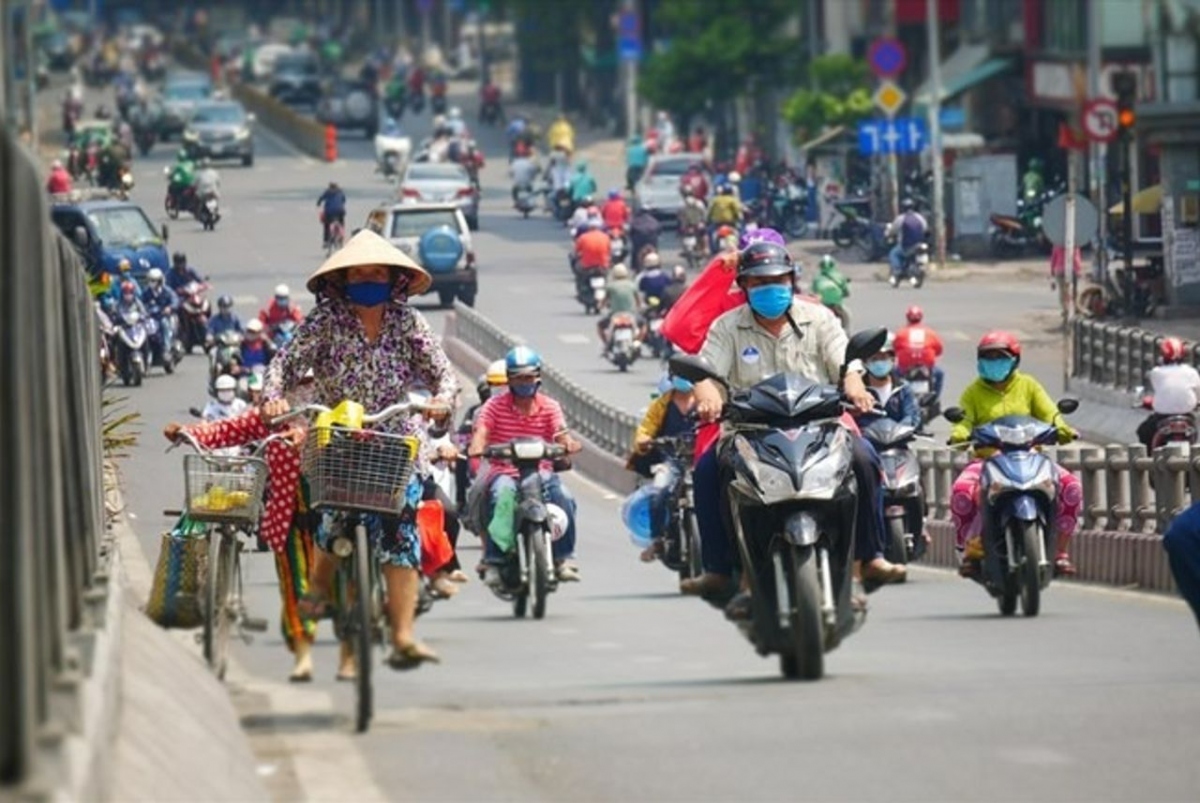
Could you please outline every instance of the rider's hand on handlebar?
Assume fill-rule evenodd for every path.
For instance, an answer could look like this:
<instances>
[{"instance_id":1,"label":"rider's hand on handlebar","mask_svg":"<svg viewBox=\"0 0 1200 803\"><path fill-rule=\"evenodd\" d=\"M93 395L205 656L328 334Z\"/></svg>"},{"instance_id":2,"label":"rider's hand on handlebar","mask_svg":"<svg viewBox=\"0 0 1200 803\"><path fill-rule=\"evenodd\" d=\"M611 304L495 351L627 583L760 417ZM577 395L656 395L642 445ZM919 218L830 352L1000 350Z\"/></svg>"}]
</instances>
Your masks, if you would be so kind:
<instances>
[{"instance_id":1,"label":"rider's hand on handlebar","mask_svg":"<svg viewBox=\"0 0 1200 803\"><path fill-rule=\"evenodd\" d=\"M574 454L582 451L582 443L569 435L566 435L563 439L562 444L565 448L568 454Z\"/></svg>"},{"instance_id":2,"label":"rider's hand on handlebar","mask_svg":"<svg viewBox=\"0 0 1200 803\"><path fill-rule=\"evenodd\" d=\"M285 398L270 400L263 403L261 407L261 415L268 421L285 414L290 411L290 406Z\"/></svg>"},{"instance_id":3,"label":"rider's hand on handlebar","mask_svg":"<svg viewBox=\"0 0 1200 803\"><path fill-rule=\"evenodd\" d=\"M635 442L635 452L639 454L645 454L651 450L653 443L652 439L642 434L637 434Z\"/></svg>"},{"instance_id":4,"label":"rider's hand on handlebar","mask_svg":"<svg viewBox=\"0 0 1200 803\"><path fill-rule=\"evenodd\" d=\"M710 423L716 421L720 416L723 407L723 403L720 393L715 384L709 381L696 383L694 392L696 397L695 410L697 417L704 423Z\"/></svg>"},{"instance_id":5,"label":"rider's hand on handlebar","mask_svg":"<svg viewBox=\"0 0 1200 803\"><path fill-rule=\"evenodd\" d=\"M449 461L454 460L459 456L459 451L454 445L448 444L438 446L437 451L437 457L440 459Z\"/></svg>"},{"instance_id":6,"label":"rider's hand on handlebar","mask_svg":"<svg viewBox=\"0 0 1200 803\"><path fill-rule=\"evenodd\" d=\"M163 434L166 439L173 443L177 442L180 438L180 434L183 429L183 425L173 422L167 424L163 430Z\"/></svg>"},{"instance_id":7,"label":"rider's hand on handlebar","mask_svg":"<svg viewBox=\"0 0 1200 803\"><path fill-rule=\"evenodd\" d=\"M874 395L864 389L847 387L845 393L847 400L855 407L857 412L862 413L871 413L877 408L878 401Z\"/></svg>"}]
</instances>

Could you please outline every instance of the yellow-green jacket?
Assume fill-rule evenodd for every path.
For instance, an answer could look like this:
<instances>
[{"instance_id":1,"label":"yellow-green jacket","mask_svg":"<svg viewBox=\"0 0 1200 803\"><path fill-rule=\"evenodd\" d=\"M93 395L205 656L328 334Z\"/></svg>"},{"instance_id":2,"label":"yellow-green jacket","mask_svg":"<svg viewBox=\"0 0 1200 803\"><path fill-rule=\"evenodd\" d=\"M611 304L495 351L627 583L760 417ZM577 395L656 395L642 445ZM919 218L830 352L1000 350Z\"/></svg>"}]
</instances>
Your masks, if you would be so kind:
<instances>
[{"instance_id":1,"label":"yellow-green jacket","mask_svg":"<svg viewBox=\"0 0 1200 803\"><path fill-rule=\"evenodd\" d=\"M1017 370L1002 389L978 378L964 389L959 404L965 415L964 420L953 427L950 438L951 442L963 442L967 440L972 429L1008 415L1021 415L1030 416L1054 425L1058 429L1060 443L1070 442L1075 436L1075 432L1065 421L1054 401L1041 384L1031 376Z\"/></svg>"}]
</instances>

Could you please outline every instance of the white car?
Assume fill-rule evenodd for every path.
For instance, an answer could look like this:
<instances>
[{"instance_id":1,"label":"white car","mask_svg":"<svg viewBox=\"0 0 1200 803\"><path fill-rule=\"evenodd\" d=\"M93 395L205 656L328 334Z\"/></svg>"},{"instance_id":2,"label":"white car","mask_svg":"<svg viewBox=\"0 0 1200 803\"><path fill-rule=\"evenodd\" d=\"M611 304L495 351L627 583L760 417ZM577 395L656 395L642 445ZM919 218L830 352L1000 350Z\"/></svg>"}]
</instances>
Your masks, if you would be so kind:
<instances>
[{"instance_id":1,"label":"white car","mask_svg":"<svg viewBox=\"0 0 1200 803\"><path fill-rule=\"evenodd\" d=\"M408 201L376 209L369 217L368 224L397 247L422 265L431 275L433 282L428 292L436 292L443 307L451 307L456 297L468 306L473 306L477 290L477 265L470 228L462 209L454 203L423 203ZM433 230L439 230L439 237L427 237ZM427 250L422 250L423 239Z\"/></svg>"},{"instance_id":2,"label":"white car","mask_svg":"<svg viewBox=\"0 0 1200 803\"><path fill-rule=\"evenodd\" d=\"M473 185L466 169L460 165L452 162L413 162L408 165L401 180L400 194L403 199L416 202L453 204L461 210L472 230L477 230L479 221L479 194Z\"/></svg>"}]
</instances>

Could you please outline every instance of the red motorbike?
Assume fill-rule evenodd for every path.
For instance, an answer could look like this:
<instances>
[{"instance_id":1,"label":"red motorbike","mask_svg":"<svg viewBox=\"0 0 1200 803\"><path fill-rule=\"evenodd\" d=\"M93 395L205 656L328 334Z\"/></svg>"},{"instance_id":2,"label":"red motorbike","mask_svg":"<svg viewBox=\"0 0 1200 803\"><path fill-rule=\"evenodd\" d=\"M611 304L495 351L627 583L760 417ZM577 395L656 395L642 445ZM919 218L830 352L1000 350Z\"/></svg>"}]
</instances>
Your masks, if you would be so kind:
<instances>
[{"instance_id":1,"label":"red motorbike","mask_svg":"<svg viewBox=\"0 0 1200 803\"><path fill-rule=\"evenodd\" d=\"M211 312L211 304L206 294L208 288L207 284L193 281L184 286L178 293L180 301L179 314L179 338L185 351L190 355L197 346L203 348L206 342L207 328Z\"/></svg>"}]
</instances>

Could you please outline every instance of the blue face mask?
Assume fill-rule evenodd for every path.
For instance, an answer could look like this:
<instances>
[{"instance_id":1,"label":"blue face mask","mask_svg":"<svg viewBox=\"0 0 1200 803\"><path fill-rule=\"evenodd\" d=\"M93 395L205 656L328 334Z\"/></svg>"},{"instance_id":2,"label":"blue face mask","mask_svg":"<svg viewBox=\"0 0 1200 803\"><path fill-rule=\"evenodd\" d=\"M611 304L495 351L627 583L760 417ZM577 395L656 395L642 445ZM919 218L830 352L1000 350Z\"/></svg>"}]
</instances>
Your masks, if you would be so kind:
<instances>
[{"instance_id":1,"label":"blue face mask","mask_svg":"<svg viewBox=\"0 0 1200 803\"><path fill-rule=\"evenodd\" d=\"M373 307L385 303L391 295L392 286L390 282L359 282L345 285L345 295L352 303L366 307Z\"/></svg>"},{"instance_id":2,"label":"blue face mask","mask_svg":"<svg viewBox=\"0 0 1200 803\"><path fill-rule=\"evenodd\" d=\"M694 383L681 377L672 377L671 382L674 390L681 393L688 393L693 391L694 387Z\"/></svg>"},{"instance_id":3,"label":"blue face mask","mask_svg":"<svg viewBox=\"0 0 1200 803\"><path fill-rule=\"evenodd\" d=\"M1016 359L1009 357L1001 357L999 358L978 358L977 363L977 369L980 377L989 382L1004 382L1010 377L1016 366Z\"/></svg>"},{"instance_id":4,"label":"blue face mask","mask_svg":"<svg viewBox=\"0 0 1200 803\"><path fill-rule=\"evenodd\" d=\"M537 392L539 387L539 383L533 383L529 384L513 384L509 386L510 393L519 398L532 398Z\"/></svg>"},{"instance_id":5,"label":"blue face mask","mask_svg":"<svg viewBox=\"0 0 1200 803\"><path fill-rule=\"evenodd\" d=\"M880 379L885 378L891 375L894 368L894 361L889 359L868 361L865 365L866 369L871 376Z\"/></svg>"},{"instance_id":6,"label":"blue face mask","mask_svg":"<svg viewBox=\"0 0 1200 803\"><path fill-rule=\"evenodd\" d=\"M793 289L790 283L786 284L770 284L751 288L747 291L748 303L753 311L764 318L771 319L779 318L791 307L793 295Z\"/></svg>"}]
</instances>

